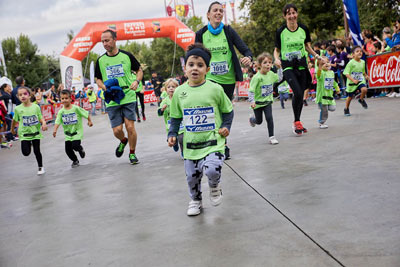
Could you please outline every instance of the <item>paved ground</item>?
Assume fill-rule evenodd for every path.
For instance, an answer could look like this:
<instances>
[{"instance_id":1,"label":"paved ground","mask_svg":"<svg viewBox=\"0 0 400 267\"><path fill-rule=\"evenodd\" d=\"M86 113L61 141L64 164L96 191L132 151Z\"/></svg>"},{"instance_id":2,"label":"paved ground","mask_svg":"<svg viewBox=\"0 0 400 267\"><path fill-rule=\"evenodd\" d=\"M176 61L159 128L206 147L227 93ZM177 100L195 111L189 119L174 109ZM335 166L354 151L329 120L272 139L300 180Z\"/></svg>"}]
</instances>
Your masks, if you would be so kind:
<instances>
[{"instance_id":1,"label":"paved ground","mask_svg":"<svg viewBox=\"0 0 400 267\"><path fill-rule=\"evenodd\" d=\"M27 158L22 157L18 141L11 150L0 150L0 266L254 266L400 266L400 118L399 113L400 99L368 99L369 109L364 111L356 101L351 106L352 117L343 117L343 101L339 101L337 111L329 114L329 129L320 130L316 121L319 113L314 103L304 109L302 118L310 133L300 138L291 135L292 112L288 101L286 110L281 110L278 102L274 104L275 135L281 144L274 146L267 144L266 124L252 128L248 126L249 104L242 102L235 104L235 120L229 141L232 157L223 168L222 185L225 199L220 207L212 207L207 199L208 187L204 186L204 213L194 218L186 217L186 208L189 200L182 161L179 155L166 146L164 129L161 118L157 118L154 107L147 107L148 121L137 125L139 136L137 154L141 162L138 166L129 166L126 154L119 160L113 155L117 142L113 137L106 115L95 116L93 129L86 127L83 144L88 154L79 168L71 169L70 162L65 154L62 133L55 139L51 136L52 126L41 143L46 173L43 177L36 176L36 163L33 155Z\"/></svg>"}]
</instances>

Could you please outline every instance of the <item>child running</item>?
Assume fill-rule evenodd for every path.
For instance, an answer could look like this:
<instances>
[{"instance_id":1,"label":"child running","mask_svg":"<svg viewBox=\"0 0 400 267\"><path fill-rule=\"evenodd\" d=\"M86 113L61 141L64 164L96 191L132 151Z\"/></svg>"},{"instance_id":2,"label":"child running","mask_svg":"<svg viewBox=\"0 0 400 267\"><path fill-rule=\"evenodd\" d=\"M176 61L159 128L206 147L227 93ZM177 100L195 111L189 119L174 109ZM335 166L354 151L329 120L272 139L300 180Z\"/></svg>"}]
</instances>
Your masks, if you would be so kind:
<instances>
[{"instance_id":1,"label":"child running","mask_svg":"<svg viewBox=\"0 0 400 267\"><path fill-rule=\"evenodd\" d=\"M222 87L216 83L206 80L205 77L210 68L211 53L202 44L196 43L189 46L188 50L185 57L185 71L188 77L188 82L178 87L175 92L172 99L170 111L171 119L171 124L168 136L168 145L171 147L175 145L181 121L183 120L185 130L183 144L184 164L191 200L188 207L187 215L192 216L200 214L202 209L202 202L201 179L204 173L208 178L208 182L210 189L210 196L211 204L215 206L219 205L222 201L222 191L220 185L221 171L224 160L225 142L225 138L229 135L233 117L233 110L231 101L226 95Z\"/></svg>"},{"instance_id":2,"label":"child running","mask_svg":"<svg viewBox=\"0 0 400 267\"><path fill-rule=\"evenodd\" d=\"M336 104L333 96L333 92L334 88L339 94L340 90L339 87L335 80L335 74L330 68L330 63L328 58L323 55L319 61L318 59L318 70L316 74L317 82L316 102L319 106L320 110L319 129L325 129L329 127L325 123L328 118L328 111L332 112L336 110Z\"/></svg>"},{"instance_id":3,"label":"child running","mask_svg":"<svg viewBox=\"0 0 400 267\"><path fill-rule=\"evenodd\" d=\"M272 113L273 93L274 83L277 83L279 79L278 75L270 71L272 66L272 56L268 53L264 52L256 58L259 65L259 71L255 74L250 83L249 96L249 100L251 107L254 111L254 115L249 118L250 125L253 127L262 123L263 113L265 114L265 118L267 122L268 131L269 135L269 143L273 145L278 144L278 140L274 137L274 126Z\"/></svg>"},{"instance_id":4,"label":"child running","mask_svg":"<svg viewBox=\"0 0 400 267\"><path fill-rule=\"evenodd\" d=\"M23 86L18 88L17 96L22 103L16 107L14 111L14 115L11 127L12 134L15 135L15 127L17 122L19 122L18 135L21 141L21 148L23 156L29 156L31 152L31 148L33 145L33 149L38 165L38 170L37 175L41 175L45 173L42 160L42 155L40 151L40 140L43 136L40 130L46 131L47 127L46 123L42 116L40 108L37 104L33 104L31 101L32 94L30 88Z\"/></svg>"},{"instance_id":5,"label":"child running","mask_svg":"<svg viewBox=\"0 0 400 267\"><path fill-rule=\"evenodd\" d=\"M72 161L71 167L74 168L79 166L79 161L74 151L78 152L81 158L85 158L85 151L81 145L81 141L83 137L83 132L82 117L86 117L88 121L88 125L90 128L93 124L90 117L89 112L78 106L72 104L71 92L68 90L62 90L60 95L63 108L58 112L53 132L53 136L56 137L57 131L61 123L64 129L65 141L65 151L67 155Z\"/></svg>"},{"instance_id":6,"label":"child running","mask_svg":"<svg viewBox=\"0 0 400 267\"><path fill-rule=\"evenodd\" d=\"M167 133L168 133L170 126L171 122L170 113L170 107L172 98L175 91L175 90L179 85L178 81L176 79L170 78L164 83L164 87L166 88L167 95L162 101L158 110L158 115L164 117L164 120L166 128ZM181 123L180 127L177 138L178 138L178 143L176 143L173 147L176 152L178 151L180 146L180 148L183 156L183 138L184 128L182 124ZM179 142L179 147L178 145Z\"/></svg>"},{"instance_id":7,"label":"child running","mask_svg":"<svg viewBox=\"0 0 400 267\"><path fill-rule=\"evenodd\" d=\"M362 50L360 46L354 46L352 50L353 58L347 65L343 73L347 78L347 86L346 90L348 97L347 96L344 112L344 116L351 116L350 112L349 107L352 100L357 90L361 90L360 98L358 101L365 110L368 106L364 98L365 98L367 91L366 80L368 80L368 76L365 71L365 61L361 59L362 55Z\"/></svg>"}]
</instances>

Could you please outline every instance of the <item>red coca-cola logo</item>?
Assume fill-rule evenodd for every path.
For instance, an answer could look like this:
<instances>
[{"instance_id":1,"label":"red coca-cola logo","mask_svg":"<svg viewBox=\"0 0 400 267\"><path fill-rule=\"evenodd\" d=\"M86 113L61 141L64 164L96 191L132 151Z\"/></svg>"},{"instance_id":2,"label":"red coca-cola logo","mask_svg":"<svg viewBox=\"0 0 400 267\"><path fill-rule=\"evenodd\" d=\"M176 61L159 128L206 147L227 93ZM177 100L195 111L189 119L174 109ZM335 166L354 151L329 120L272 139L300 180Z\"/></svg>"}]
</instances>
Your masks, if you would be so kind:
<instances>
[{"instance_id":1,"label":"red coca-cola logo","mask_svg":"<svg viewBox=\"0 0 400 267\"><path fill-rule=\"evenodd\" d=\"M385 54L373 57L368 59L368 66L369 74L370 78L369 83L371 87L378 87L387 86L400 85L400 53L388 53L390 54Z\"/></svg>"}]
</instances>

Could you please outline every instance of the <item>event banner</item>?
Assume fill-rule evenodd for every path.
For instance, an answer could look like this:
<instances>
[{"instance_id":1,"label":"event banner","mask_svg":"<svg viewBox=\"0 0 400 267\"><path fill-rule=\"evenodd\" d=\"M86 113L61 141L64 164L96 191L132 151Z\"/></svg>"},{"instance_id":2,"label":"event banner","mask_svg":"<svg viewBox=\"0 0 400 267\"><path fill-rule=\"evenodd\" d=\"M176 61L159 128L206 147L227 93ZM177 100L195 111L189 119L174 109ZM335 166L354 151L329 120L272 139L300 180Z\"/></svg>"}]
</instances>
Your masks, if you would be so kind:
<instances>
[{"instance_id":1,"label":"event banner","mask_svg":"<svg viewBox=\"0 0 400 267\"><path fill-rule=\"evenodd\" d=\"M239 97L248 97L248 93L250 86L250 82L249 80L245 80L247 81L237 82L236 85Z\"/></svg>"},{"instance_id":2,"label":"event banner","mask_svg":"<svg viewBox=\"0 0 400 267\"><path fill-rule=\"evenodd\" d=\"M379 88L396 87L400 87L400 51L396 51L398 52L393 52L381 54L373 56L367 58L367 64L369 79L369 88Z\"/></svg>"}]
</instances>

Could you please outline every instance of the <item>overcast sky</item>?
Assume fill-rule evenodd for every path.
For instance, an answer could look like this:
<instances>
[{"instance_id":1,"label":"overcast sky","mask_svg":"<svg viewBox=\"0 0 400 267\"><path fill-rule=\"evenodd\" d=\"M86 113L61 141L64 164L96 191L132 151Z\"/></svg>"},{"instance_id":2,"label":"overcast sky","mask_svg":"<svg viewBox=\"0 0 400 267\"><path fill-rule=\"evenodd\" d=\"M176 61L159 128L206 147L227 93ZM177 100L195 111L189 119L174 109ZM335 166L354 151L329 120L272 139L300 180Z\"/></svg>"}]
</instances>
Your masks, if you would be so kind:
<instances>
[{"instance_id":1,"label":"overcast sky","mask_svg":"<svg viewBox=\"0 0 400 267\"><path fill-rule=\"evenodd\" d=\"M61 53L66 45L67 39L67 34L71 29L76 35L87 22L156 18L165 16L164 0L52 0L0 0L0 41L8 37L18 37L21 33L29 36L33 43L38 45L39 53L44 54L52 54L57 55ZM195 15L203 17L204 23L206 19L206 14L209 4L213 1L205 0L193 0L195 9ZM97 53L103 53L104 51L101 45L97 44L94 50ZM227 13L228 21L232 19L232 15L229 3L227 6ZM237 7L241 1L235 1L237 18L241 13ZM166 0L167 5L171 0Z\"/></svg>"}]
</instances>

